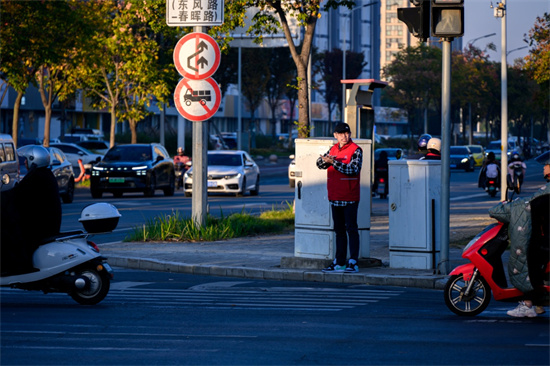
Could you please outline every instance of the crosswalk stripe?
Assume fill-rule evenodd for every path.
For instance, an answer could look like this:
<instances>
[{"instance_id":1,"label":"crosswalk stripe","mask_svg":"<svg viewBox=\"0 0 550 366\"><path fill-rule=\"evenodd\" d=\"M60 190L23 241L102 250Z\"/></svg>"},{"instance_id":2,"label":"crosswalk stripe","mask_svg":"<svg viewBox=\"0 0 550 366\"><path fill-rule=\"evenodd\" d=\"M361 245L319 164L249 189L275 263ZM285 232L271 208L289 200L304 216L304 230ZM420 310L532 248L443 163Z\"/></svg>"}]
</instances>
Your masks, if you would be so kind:
<instances>
[{"instance_id":1,"label":"crosswalk stripe","mask_svg":"<svg viewBox=\"0 0 550 366\"><path fill-rule=\"evenodd\" d=\"M402 291L338 289L315 288L223 288L179 289L157 289L133 287L128 283L118 288L114 285L104 301L105 304L113 303L117 304L140 303L146 306L155 307L195 307L199 306L205 308L233 308L286 310L317 311L339 311L391 299L393 297L400 295ZM16 290L8 289L2 289L1 296L11 295L16 296ZM37 293L31 300L38 301L45 295ZM49 294L65 296L65 294Z\"/></svg>"}]
</instances>

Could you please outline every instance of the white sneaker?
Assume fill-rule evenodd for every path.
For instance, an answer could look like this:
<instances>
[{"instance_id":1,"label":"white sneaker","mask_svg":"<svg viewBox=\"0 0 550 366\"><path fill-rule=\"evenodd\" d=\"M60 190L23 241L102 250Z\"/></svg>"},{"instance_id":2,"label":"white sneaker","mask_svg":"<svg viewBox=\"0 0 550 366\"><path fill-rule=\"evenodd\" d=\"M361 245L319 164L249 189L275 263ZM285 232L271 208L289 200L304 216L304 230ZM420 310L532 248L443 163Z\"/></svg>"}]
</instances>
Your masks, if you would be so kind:
<instances>
[{"instance_id":1,"label":"white sneaker","mask_svg":"<svg viewBox=\"0 0 550 366\"><path fill-rule=\"evenodd\" d=\"M515 309L507 311L508 316L519 317L536 317L537 315L534 305L533 307L529 307L522 302L519 302L519 304Z\"/></svg>"}]
</instances>

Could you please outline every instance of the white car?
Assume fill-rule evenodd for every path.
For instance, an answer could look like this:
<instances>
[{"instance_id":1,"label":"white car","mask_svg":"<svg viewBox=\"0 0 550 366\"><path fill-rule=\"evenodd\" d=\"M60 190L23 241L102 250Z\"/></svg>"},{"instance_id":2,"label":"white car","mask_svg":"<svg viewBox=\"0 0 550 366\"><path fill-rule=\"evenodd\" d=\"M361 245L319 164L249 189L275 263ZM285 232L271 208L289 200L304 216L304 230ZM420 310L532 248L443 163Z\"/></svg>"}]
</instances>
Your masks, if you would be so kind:
<instances>
[{"instance_id":1,"label":"white car","mask_svg":"<svg viewBox=\"0 0 550 366\"><path fill-rule=\"evenodd\" d=\"M95 164L103 159L103 155L93 153L85 148L75 144L69 143L55 143L50 145L51 147L55 147L62 151L65 155L73 167L75 174L80 174L80 167L78 161L80 158L85 169L90 169L92 164Z\"/></svg>"},{"instance_id":2,"label":"white car","mask_svg":"<svg viewBox=\"0 0 550 366\"><path fill-rule=\"evenodd\" d=\"M260 171L258 166L247 152L239 150L221 150L217 151L208 151L207 156L208 162L207 173L208 177L207 186L208 193L230 193L242 197L248 190L251 195L258 195L260 188ZM184 193L186 197L190 197L192 193L193 175L193 168L190 168L184 175Z\"/></svg>"}]
</instances>

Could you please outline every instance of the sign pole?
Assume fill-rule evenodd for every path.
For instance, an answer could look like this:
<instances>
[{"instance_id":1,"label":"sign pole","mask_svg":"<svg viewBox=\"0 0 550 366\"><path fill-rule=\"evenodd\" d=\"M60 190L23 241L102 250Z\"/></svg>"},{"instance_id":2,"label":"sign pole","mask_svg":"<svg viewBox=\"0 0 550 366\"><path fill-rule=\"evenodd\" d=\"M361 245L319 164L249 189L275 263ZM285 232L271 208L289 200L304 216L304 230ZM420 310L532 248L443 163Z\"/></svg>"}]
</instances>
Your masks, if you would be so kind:
<instances>
[{"instance_id":1,"label":"sign pole","mask_svg":"<svg viewBox=\"0 0 550 366\"><path fill-rule=\"evenodd\" d=\"M208 130L207 121L193 122L193 168L192 203L192 219L198 227L202 227L206 225L207 205L207 168ZM194 32L198 32L203 33L206 27L194 27Z\"/></svg>"}]
</instances>

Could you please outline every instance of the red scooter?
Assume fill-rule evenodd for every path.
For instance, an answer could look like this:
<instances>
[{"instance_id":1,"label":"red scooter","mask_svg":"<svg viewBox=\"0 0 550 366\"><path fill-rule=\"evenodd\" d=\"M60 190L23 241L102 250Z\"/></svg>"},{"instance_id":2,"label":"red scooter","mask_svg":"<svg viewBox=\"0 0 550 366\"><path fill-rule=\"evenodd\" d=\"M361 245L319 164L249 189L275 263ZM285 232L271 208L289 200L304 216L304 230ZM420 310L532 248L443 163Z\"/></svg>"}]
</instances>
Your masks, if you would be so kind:
<instances>
[{"instance_id":1,"label":"red scooter","mask_svg":"<svg viewBox=\"0 0 550 366\"><path fill-rule=\"evenodd\" d=\"M487 308L491 299L491 291L495 300L507 302L516 302L524 299L525 295L520 290L508 286L502 259L502 255L508 246L508 236L507 225L499 222L490 225L469 242L463 251L462 257L471 261L452 270L444 291L445 303L451 311L458 315L465 316L474 316L479 314ZM544 281L536 290L541 296L541 300L547 302L550 291L549 281L550 277L550 261L543 267Z\"/></svg>"}]
</instances>

